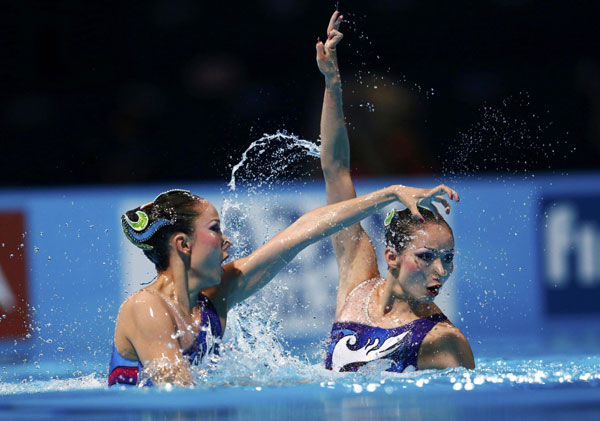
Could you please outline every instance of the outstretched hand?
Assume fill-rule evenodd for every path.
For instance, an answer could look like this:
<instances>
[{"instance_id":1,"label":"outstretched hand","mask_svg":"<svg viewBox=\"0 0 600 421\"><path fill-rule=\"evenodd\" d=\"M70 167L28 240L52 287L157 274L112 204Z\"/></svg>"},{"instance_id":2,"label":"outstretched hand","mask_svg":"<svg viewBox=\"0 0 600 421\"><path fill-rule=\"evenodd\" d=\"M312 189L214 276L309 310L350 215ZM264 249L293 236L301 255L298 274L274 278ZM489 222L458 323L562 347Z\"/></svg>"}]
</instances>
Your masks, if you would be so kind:
<instances>
[{"instance_id":1,"label":"outstretched hand","mask_svg":"<svg viewBox=\"0 0 600 421\"><path fill-rule=\"evenodd\" d=\"M336 10L331 17L327 29L327 38L325 42L318 41L316 47L317 54L316 58L319 69L324 76L329 79L332 79L339 76L339 71L337 63L336 48L337 45L343 37L343 33L339 32L339 27L343 18L343 16Z\"/></svg>"},{"instance_id":2,"label":"outstretched hand","mask_svg":"<svg viewBox=\"0 0 600 421\"><path fill-rule=\"evenodd\" d=\"M460 197L456 191L443 184L431 189L425 189L402 186L396 186L395 193L398 198L410 211L414 218L424 222L424 220L418 209L419 206L430 210L436 215L440 215L434 203L440 203L444 208L446 214L450 214L450 203L443 195L447 195L450 200L460 201Z\"/></svg>"}]
</instances>

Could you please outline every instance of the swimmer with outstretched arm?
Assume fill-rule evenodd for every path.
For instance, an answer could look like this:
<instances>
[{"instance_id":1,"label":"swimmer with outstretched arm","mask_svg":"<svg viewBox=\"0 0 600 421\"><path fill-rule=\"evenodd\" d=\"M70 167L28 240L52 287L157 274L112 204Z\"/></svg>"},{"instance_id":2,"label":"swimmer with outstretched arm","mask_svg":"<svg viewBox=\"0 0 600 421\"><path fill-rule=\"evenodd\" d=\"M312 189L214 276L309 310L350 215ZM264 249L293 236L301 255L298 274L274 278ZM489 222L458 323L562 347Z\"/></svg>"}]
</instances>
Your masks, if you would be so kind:
<instances>
[{"instance_id":1,"label":"swimmer with outstretched arm","mask_svg":"<svg viewBox=\"0 0 600 421\"><path fill-rule=\"evenodd\" d=\"M396 185L359 197L311 210L248 256L223 265L228 256L229 239L221 230L218 212L210 202L184 190L172 190L158 195L154 201L122 214L122 225L126 237L154 263L157 270L156 281L127 298L120 308L115 327L113 351L109 371L108 385L171 384L182 386L193 386L190 364L199 364L205 355L217 352L230 309L262 288L304 248L335 232L354 224L387 205L398 201L414 210L419 203L428 203L441 192L417 189Z\"/></svg>"},{"instance_id":2,"label":"swimmer with outstretched arm","mask_svg":"<svg viewBox=\"0 0 600 421\"><path fill-rule=\"evenodd\" d=\"M443 195L458 201L458 193L443 185L429 190L413 190L421 195L426 191L427 199L405 203L407 210L392 210L385 220L385 259L389 270L385 277L380 276L374 249L369 237L359 222L331 235L339 272L336 312L326 356L326 368L336 371L355 371L367 363L378 360L381 368L386 371L401 372L405 370L456 367L475 368L471 346L461 331L452 324L433 302L453 270L454 242L452 230L439 214L433 202L439 203L449 214L450 204ZM342 17L337 10L330 19L325 43L319 41L316 46L318 68L325 77L325 88L321 120L321 163L326 185L327 205L339 203L357 197L350 173L350 146L343 113L341 83L336 48L343 36L339 29ZM404 193L411 194L411 189L405 188Z\"/></svg>"}]
</instances>

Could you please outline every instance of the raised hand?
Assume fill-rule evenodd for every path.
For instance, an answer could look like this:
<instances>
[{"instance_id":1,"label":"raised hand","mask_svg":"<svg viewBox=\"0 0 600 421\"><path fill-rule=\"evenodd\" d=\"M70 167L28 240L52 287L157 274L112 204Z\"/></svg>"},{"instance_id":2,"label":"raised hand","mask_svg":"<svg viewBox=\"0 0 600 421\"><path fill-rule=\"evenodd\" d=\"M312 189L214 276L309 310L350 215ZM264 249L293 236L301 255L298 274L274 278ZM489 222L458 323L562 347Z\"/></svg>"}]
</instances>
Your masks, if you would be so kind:
<instances>
[{"instance_id":1,"label":"raised hand","mask_svg":"<svg viewBox=\"0 0 600 421\"><path fill-rule=\"evenodd\" d=\"M460 201L460 197L456 191L443 184L431 189L425 189L402 186L395 186L395 193L397 197L411 212L414 218L424 222L423 216L419 213L418 208L420 206L428 209L437 215L439 213L437 209L433 204L437 202L443 206L447 215L450 211L450 203L444 196L444 194L448 196L450 200Z\"/></svg>"},{"instance_id":2,"label":"raised hand","mask_svg":"<svg viewBox=\"0 0 600 421\"><path fill-rule=\"evenodd\" d=\"M327 79L333 79L339 76L339 71L337 63L336 48L337 45L343 37L343 33L339 32L339 27L343 18L343 16L336 10L331 17L327 29L327 38L325 43L318 41L316 46L317 54L316 60L320 71Z\"/></svg>"}]
</instances>

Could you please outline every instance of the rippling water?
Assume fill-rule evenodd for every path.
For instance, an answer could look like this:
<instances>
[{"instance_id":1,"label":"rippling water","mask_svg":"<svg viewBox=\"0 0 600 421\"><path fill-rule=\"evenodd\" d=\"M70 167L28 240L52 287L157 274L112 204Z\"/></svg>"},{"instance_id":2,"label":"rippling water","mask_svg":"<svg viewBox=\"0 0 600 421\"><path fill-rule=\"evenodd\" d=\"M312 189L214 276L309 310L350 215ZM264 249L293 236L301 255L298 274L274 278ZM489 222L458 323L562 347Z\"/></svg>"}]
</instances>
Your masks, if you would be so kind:
<instances>
[{"instance_id":1,"label":"rippling water","mask_svg":"<svg viewBox=\"0 0 600 421\"><path fill-rule=\"evenodd\" d=\"M549 355L545 358L478 358L476 370L462 369L430 370L399 374L382 372L375 363L356 373L331 373L320 364L285 352L280 355L247 355L245 361L234 362L234 356L225 356L216 364L209 364L196 372L197 386L191 389L166 387L118 389L107 389L105 372L94 372L82 375L57 374L57 378L49 379L38 373L46 368L22 367L19 376L3 376L0 388L0 417L7 419L37 419L44 414L61 414L62 419L77 419L82 410L101 419L125 413L133 419L158 419L176 417L180 419L210 419L299 418L358 417L365 419L380 419L390 416L407 416L417 419L439 416L448 419L481 416L496 420L512 416L537 419L559 418L595 419L600 413L600 355Z\"/></svg>"}]
</instances>

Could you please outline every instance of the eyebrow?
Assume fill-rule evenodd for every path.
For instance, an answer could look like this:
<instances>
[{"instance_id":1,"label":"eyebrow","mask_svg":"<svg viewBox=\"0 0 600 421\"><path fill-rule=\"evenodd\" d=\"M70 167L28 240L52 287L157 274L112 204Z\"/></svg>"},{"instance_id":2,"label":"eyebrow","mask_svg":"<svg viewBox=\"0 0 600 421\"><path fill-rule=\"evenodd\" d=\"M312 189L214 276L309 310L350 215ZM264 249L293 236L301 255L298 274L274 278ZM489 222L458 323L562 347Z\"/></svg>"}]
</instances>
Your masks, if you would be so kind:
<instances>
[{"instance_id":1,"label":"eyebrow","mask_svg":"<svg viewBox=\"0 0 600 421\"><path fill-rule=\"evenodd\" d=\"M439 252L454 252L454 249L441 249ZM438 251L437 249L425 246L423 247L429 250L434 252L438 252Z\"/></svg>"}]
</instances>

